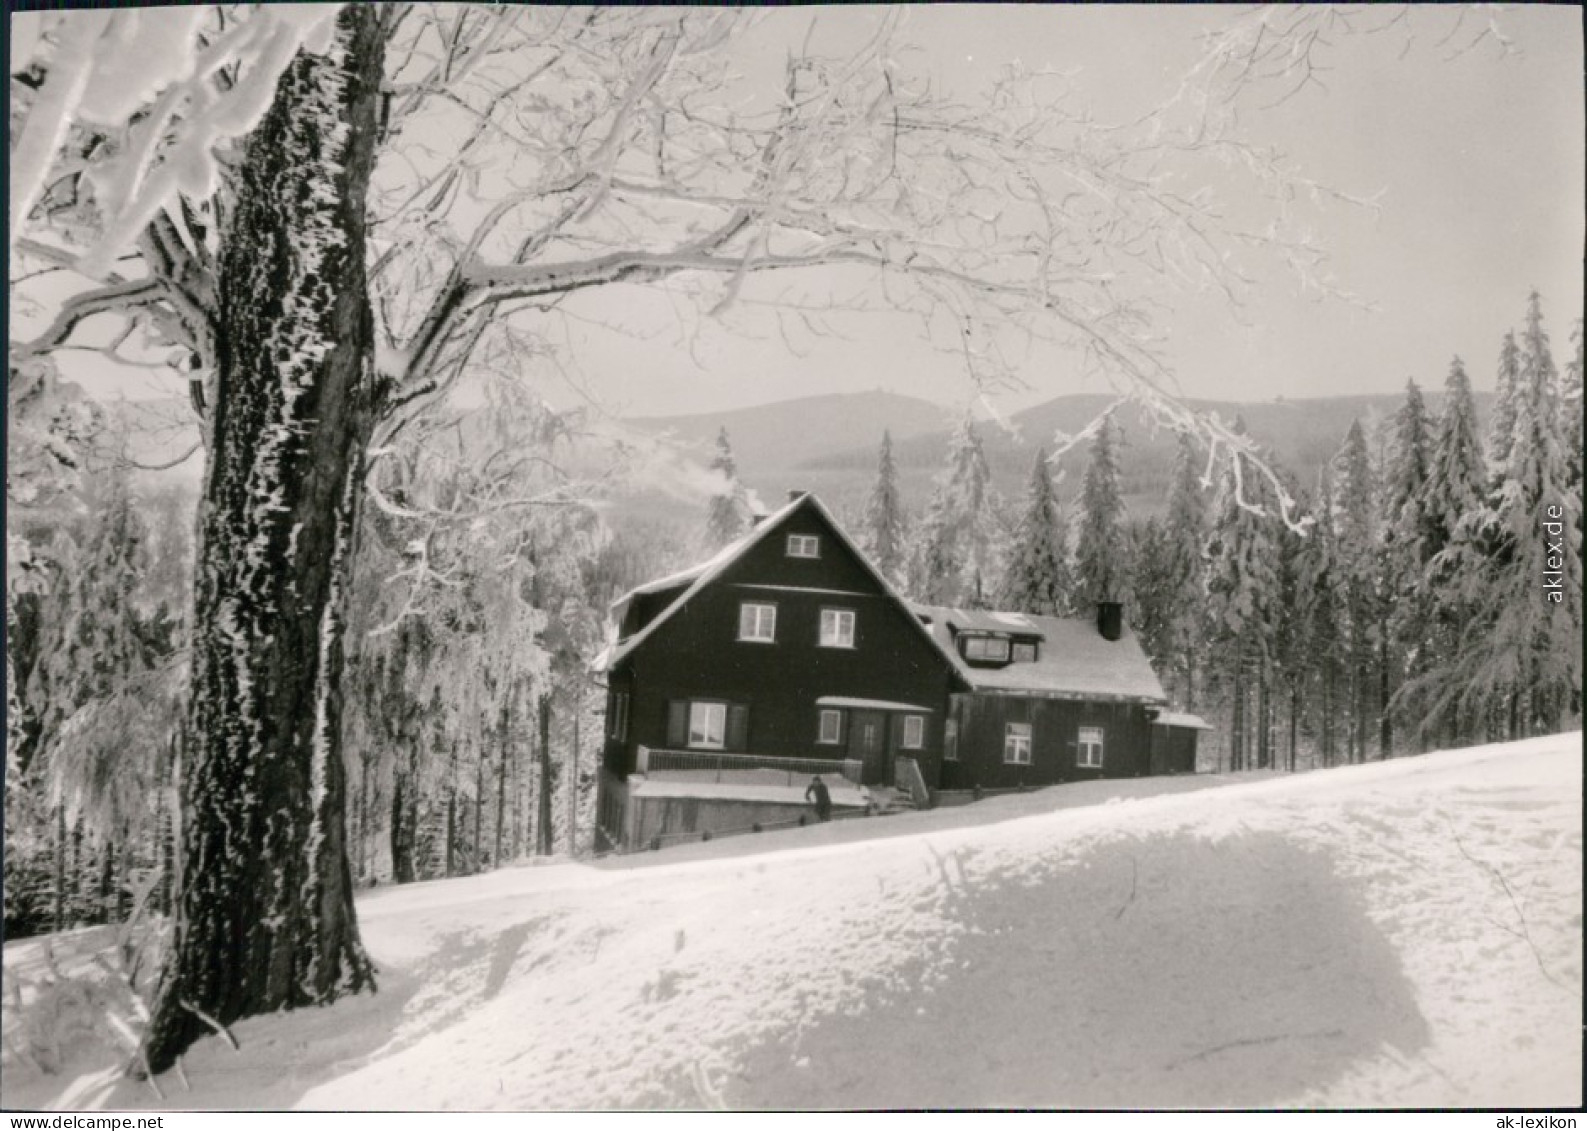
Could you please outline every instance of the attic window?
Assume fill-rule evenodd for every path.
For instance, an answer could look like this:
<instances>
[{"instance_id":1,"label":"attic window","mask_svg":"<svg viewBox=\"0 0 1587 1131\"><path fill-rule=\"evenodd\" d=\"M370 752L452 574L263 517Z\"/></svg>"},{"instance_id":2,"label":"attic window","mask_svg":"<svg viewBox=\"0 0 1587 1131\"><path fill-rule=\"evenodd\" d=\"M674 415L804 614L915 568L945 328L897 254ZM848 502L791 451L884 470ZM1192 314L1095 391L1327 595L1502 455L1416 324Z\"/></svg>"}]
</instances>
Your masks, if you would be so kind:
<instances>
[{"instance_id":1,"label":"attic window","mask_svg":"<svg viewBox=\"0 0 1587 1131\"><path fill-rule=\"evenodd\" d=\"M820 540L818 536L812 535L790 534L787 539L787 556L791 557L812 559L819 558Z\"/></svg>"},{"instance_id":2,"label":"attic window","mask_svg":"<svg viewBox=\"0 0 1587 1131\"><path fill-rule=\"evenodd\" d=\"M1012 648L1012 654L1014 662L1035 662L1037 658L1037 645L1033 642L1014 642Z\"/></svg>"},{"instance_id":3,"label":"attic window","mask_svg":"<svg viewBox=\"0 0 1587 1131\"><path fill-rule=\"evenodd\" d=\"M968 636L963 639L964 657L969 661L1008 662L1010 654L1010 642L1008 638L996 636Z\"/></svg>"}]
</instances>

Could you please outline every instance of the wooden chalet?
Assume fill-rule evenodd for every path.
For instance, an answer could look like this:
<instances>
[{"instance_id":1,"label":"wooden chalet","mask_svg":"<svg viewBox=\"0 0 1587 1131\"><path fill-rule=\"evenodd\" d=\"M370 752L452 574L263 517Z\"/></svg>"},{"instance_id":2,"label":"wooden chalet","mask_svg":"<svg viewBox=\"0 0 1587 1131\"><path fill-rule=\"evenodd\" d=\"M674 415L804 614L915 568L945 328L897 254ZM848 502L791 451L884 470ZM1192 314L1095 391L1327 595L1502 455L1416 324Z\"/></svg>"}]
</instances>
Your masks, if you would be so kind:
<instances>
[{"instance_id":1,"label":"wooden chalet","mask_svg":"<svg viewBox=\"0 0 1587 1131\"><path fill-rule=\"evenodd\" d=\"M597 820L609 844L632 849L678 837L774 825L807 812L802 791L814 773L826 776L837 809L870 804L867 788L907 788L921 804L937 790L996 789L1194 769L1194 727L1155 725L1167 701L1119 605L1100 605L1096 618L1063 618L911 605L875 569L814 495L793 492L787 504L705 563L633 589L613 604L615 635L594 666L607 680L609 704Z\"/></svg>"},{"instance_id":2,"label":"wooden chalet","mask_svg":"<svg viewBox=\"0 0 1587 1131\"><path fill-rule=\"evenodd\" d=\"M1103 603L1094 618L1065 618L915 605L916 612L956 663L971 688L951 696L940 784L941 789L1012 788L1102 777L1138 776L1152 772L1152 724L1168 701L1119 604Z\"/></svg>"},{"instance_id":3,"label":"wooden chalet","mask_svg":"<svg viewBox=\"0 0 1587 1131\"><path fill-rule=\"evenodd\" d=\"M599 821L611 839L630 842L699 829L699 805L668 804L666 816L648 823L634 812L633 774L646 781L666 773L675 798L679 779L709 776L702 786L734 786L733 802L766 805L769 822L780 816L779 805L803 809L802 790L814 772L852 778L866 785L893 785L901 758L913 761L927 785L937 779L949 695L969 689L955 662L814 496L796 492L782 509L760 520L749 533L697 567L635 588L613 605L617 637L596 662L608 682L608 720ZM694 801L727 802L721 788L699 789ZM778 769L787 771L783 783L763 780Z\"/></svg>"}]
</instances>

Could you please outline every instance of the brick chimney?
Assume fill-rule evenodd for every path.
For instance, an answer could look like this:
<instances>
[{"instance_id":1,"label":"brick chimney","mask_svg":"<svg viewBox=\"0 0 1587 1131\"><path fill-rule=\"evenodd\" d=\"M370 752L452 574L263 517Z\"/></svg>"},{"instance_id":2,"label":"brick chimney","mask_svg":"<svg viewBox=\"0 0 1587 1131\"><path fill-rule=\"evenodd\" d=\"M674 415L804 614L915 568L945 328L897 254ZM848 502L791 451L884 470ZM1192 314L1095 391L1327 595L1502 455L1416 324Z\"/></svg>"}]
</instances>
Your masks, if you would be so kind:
<instances>
[{"instance_id":1,"label":"brick chimney","mask_svg":"<svg viewBox=\"0 0 1587 1131\"><path fill-rule=\"evenodd\" d=\"M1099 634L1108 641L1118 641L1122 636L1124 624L1123 619L1123 605L1118 601L1102 601L1097 603L1097 626Z\"/></svg>"}]
</instances>

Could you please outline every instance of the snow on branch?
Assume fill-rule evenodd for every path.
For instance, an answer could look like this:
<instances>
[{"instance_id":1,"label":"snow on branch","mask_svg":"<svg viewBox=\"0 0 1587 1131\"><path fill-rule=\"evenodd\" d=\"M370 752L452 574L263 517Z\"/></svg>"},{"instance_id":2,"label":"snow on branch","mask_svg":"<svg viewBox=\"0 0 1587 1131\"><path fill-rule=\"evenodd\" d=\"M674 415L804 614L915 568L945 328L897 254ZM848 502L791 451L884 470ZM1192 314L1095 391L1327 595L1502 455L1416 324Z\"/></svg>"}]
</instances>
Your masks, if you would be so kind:
<instances>
[{"instance_id":1,"label":"snow on branch","mask_svg":"<svg viewBox=\"0 0 1587 1131\"><path fill-rule=\"evenodd\" d=\"M385 354L397 404L437 395L456 379L483 322L573 315L562 299L612 285L663 285L671 298L695 301L700 319L733 320L738 309L810 309L842 279L849 296L829 308L914 315L928 344L958 355L979 392L1028 382L1020 367L1032 342L1080 351L1126 393L1163 410L1174 426L1189 423L1155 336L1160 313L1175 292L1212 291L1236 312L1272 270L1290 273L1308 293L1352 298L1331 276L1312 212L1331 205L1370 206L1371 202L1307 179L1279 151L1246 138L1233 111L1248 90L1311 64L1321 17L1273 14L1264 21L1236 20L1164 105L1133 123L1096 122L1068 77L1008 70L982 101L946 99L904 65L897 12L882 13L869 35L840 57L795 50L780 74L733 75L722 63L749 23L693 13L604 10L572 22L562 13L524 10L510 29L488 24L489 50L467 52L452 25L414 25L411 72L430 75L458 50L474 61L468 75L411 112L375 199L380 222L380 304L394 347ZM1193 427L1216 454L1250 450L1227 426L1208 420ZM1249 223L1230 223L1224 197L1237 191ZM422 146L409 142L420 114L434 115Z\"/></svg>"},{"instance_id":2,"label":"snow on branch","mask_svg":"<svg viewBox=\"0 0 1587 1131\"><path fill-rule=\"evenodd\" d=\"M270 104L278 77L300 49L322 54L329 49L338 5L256 5L216 35L208 28L217 9L190 7L19 13L12 17L21 34L12 56L13 71L37 64L44 78L26 111L12 159L9 248L26 235L45 186L60 173L73 129L102 135L85 163L72 159L91 183L99 216L97 238L80 259L81 269L92 277L103 274L161 210L171 206L179 193L202 199L214 191L219 147L251 130Z\"/></svg>"}]
</instances>

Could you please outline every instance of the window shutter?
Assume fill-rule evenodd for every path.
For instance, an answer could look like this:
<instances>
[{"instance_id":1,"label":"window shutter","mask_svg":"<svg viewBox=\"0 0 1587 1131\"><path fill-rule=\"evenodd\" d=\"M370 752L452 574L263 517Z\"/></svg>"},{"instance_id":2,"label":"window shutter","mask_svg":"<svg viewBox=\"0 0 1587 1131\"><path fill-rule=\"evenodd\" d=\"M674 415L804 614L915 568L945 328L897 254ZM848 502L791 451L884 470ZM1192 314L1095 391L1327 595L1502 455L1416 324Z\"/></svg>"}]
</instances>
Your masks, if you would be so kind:
<instances>
[{"instance_id":1,"label":"window shutter","mask_svg":"<svg viewBox=\"0 0 1587 1131\"><path fill-rule=\"evenodd\" d=\"M727 710L725 748L731 751L742 751L747 749L747 736L748 706L741 704L729 704Z\"/></svg>"},{"instance_id":2,"label":"window shutter","mask_svg":"<svg viewBox=\"0 0 1587 1131\"><path fill-rule=\"evenodd\" d=\"M688 703L684 700L671 700L669 704L667 744L670 748L681 749L687 744L688 734Z\"/></svg>"}]
</instances>

